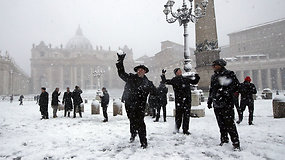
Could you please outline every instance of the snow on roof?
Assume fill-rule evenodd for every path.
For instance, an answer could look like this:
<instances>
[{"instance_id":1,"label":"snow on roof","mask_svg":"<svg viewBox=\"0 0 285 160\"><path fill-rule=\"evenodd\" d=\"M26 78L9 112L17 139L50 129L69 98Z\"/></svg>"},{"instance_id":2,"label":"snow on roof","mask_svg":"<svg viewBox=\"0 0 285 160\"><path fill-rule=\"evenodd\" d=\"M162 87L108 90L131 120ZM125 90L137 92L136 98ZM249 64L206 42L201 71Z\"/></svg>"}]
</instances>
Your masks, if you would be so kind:
<instances>
[{"instance_id":1,"label":"snow on roof","mask_svg":"<svg viewBox=\"0 0 285 160\"><path fill-rule=\"evenodd\" d=\"M279 19L277 20L271 21L264 23L248 27L235 32L229 33L228 35L236 34L237 33L242 32L253 29L264 26L268 25L272 25L272 24L280 22L285 21L285 18L281 18L283 19Z\"/></svg>"}]
</instances>

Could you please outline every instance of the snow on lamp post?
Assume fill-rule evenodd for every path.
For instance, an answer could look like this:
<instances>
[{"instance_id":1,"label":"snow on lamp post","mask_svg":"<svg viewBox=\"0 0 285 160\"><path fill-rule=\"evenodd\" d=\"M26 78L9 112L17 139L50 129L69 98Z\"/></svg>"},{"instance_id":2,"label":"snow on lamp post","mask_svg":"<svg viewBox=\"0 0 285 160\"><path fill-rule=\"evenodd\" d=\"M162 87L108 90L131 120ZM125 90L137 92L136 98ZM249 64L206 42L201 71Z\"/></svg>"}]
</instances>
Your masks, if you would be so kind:
<instances>
[{"instance_id":1,"label":"snow on lamp post","mask_svg":"<svg viewBox=\"0 0 285 160\"><path fill-rule=\"evenodd\" d=\"M208 4L208 0L203 0L200 5L196 3L195 10L192 4L193 0L189 0L190 4L190 8L187 7L185 0L183 0L183 3L182 8L177 9L177 13L173 11L173 6L175 2L172 0L168 0L163 11L166 16L166 21L169 23L173 23L177 21L178 20L180 26L183 25L184 27L184 69L186 72L190 72L192 68L190 56L190 52L188 43L188 32L187 27L188 29L188 24L190 21L194 23L195 23L201 18L205 16L206 12L206 8ZM202 5L202 8L199 6ZM169 16L170 13L170 18Z\"/></svg>"},{"instance_id":2,"label":"snow on lamp post","mask_svg":"<svg viewBox=\"0 0 285 160\"><path fill-rule=\"evenodd\" d=\"M100 80L101 76L106 72L103 70L98 68L97 70L96 70L92 73L94 77L97 77L98 82L97 87L98 85L98 90L100 90L100 85L101 87L100 82Z\"/></svg>"}]
</instances>

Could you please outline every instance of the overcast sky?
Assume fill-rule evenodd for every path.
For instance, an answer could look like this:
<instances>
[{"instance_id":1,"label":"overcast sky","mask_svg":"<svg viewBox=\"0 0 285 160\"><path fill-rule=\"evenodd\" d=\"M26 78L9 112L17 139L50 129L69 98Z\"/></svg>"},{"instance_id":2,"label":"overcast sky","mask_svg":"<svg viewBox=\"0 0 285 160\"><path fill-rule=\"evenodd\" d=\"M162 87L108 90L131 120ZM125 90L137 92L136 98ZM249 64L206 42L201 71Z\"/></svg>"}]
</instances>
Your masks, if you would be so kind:
<instances>
[{"instance_id":1,"label":"overcast sky","mask_svg":"<svg viewBox=\"0 0 285 160\"><path fill-rule=\"evenodd\" d=\"M0 0L0 49L2 53L8 50L9 54L16 60L17 64L23 68L27 73L30 73L30 62L32 43L38 44L41 40L47 44L51 43L52 47L64 45L73 37L79 24L84 34L91 42L94 48L98 45L102 45L106 50L110 45L112 50L116 50L120 46L127 45L133 49L135 58L145 55L152 56L160 50L160 41L169 40L182 44L183 42L183 28L179 27L178 23L168 24L165 20L165 16L162 11L167 0ZM218 32L219 46L227 45L229 42L227 34L236 31L255 25L282 18L285 18L285 0L215 0L215 6ZM194 47L195 42L194 29L194 24L190 24L190 46ZM182 0L176 0L175 8L180 7Z\"/></svg>"}]
</instances>

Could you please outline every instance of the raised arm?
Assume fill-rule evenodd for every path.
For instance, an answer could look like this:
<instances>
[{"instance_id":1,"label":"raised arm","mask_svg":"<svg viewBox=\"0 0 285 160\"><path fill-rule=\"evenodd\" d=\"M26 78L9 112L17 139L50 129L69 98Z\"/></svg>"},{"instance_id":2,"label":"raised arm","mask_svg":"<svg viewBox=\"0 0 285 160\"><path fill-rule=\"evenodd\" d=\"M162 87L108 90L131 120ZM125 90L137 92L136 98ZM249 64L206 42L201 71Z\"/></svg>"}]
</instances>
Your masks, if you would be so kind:
<instances>
[{"instance_id":1,"label":"raised arm","mask_svg":"<svg viewBox=\"0 0 285 160\"><path fill-rule=\"evenodd\" d=\"M161 78L163 83L168 85L172 85L172 81L170 79L166 79L165 75L166 71L167 70L163 69L162 72Z\"/></svg>"},{"instance_id":2,"label":"raised arm","mask_svg":"<svg viewBox=\"0 0 285 160\"><path fill-rule=\"evenodd\" d=\"M123 63L124 59L126 54L121 54L117 53L118 58L118 62L116 64L117 69L119 77L124 81L127 82L130 76L130 75L125 72L125 69Z\"/></svg>"}]
</instances>

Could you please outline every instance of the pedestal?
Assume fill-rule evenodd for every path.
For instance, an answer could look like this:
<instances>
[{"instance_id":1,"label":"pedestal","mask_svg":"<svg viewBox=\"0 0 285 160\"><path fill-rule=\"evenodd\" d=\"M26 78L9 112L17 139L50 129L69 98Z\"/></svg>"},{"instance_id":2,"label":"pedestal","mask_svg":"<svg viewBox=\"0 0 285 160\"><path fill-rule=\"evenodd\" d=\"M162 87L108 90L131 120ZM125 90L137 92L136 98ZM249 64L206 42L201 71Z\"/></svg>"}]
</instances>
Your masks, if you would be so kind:
<instances>
[{"instance_id":1,"label":"pedestal","mask_svg":"<svg viewBox=\"0 0 285 160\"><path fill-rule=\"evenodd\" d=\"M115 100L113 103L113 116L122 115L122 104L119 100Z\"/></svg>"},{"instance_id":2,"label":"pedestal","mask_svg":"<svg viewBox=\"0 0 285 160\"><path fill-rule=\"evenodd\" d=\"M91 104L91 114L100 114L100 106L99 101L95 100L93 100L93 102Z\"/></svg>"},{"instance_id":3,"label":"pedestal","mask_svg":"<svg viewBox=\"0 0 285 160\"><path fill-rule=\"evenodd\" d=\"M285 118L285 97L277 96L278 97L274 98L273 103L272 101L273 107L273 117L276 118Z\"/></svg>"}]
</instances>

